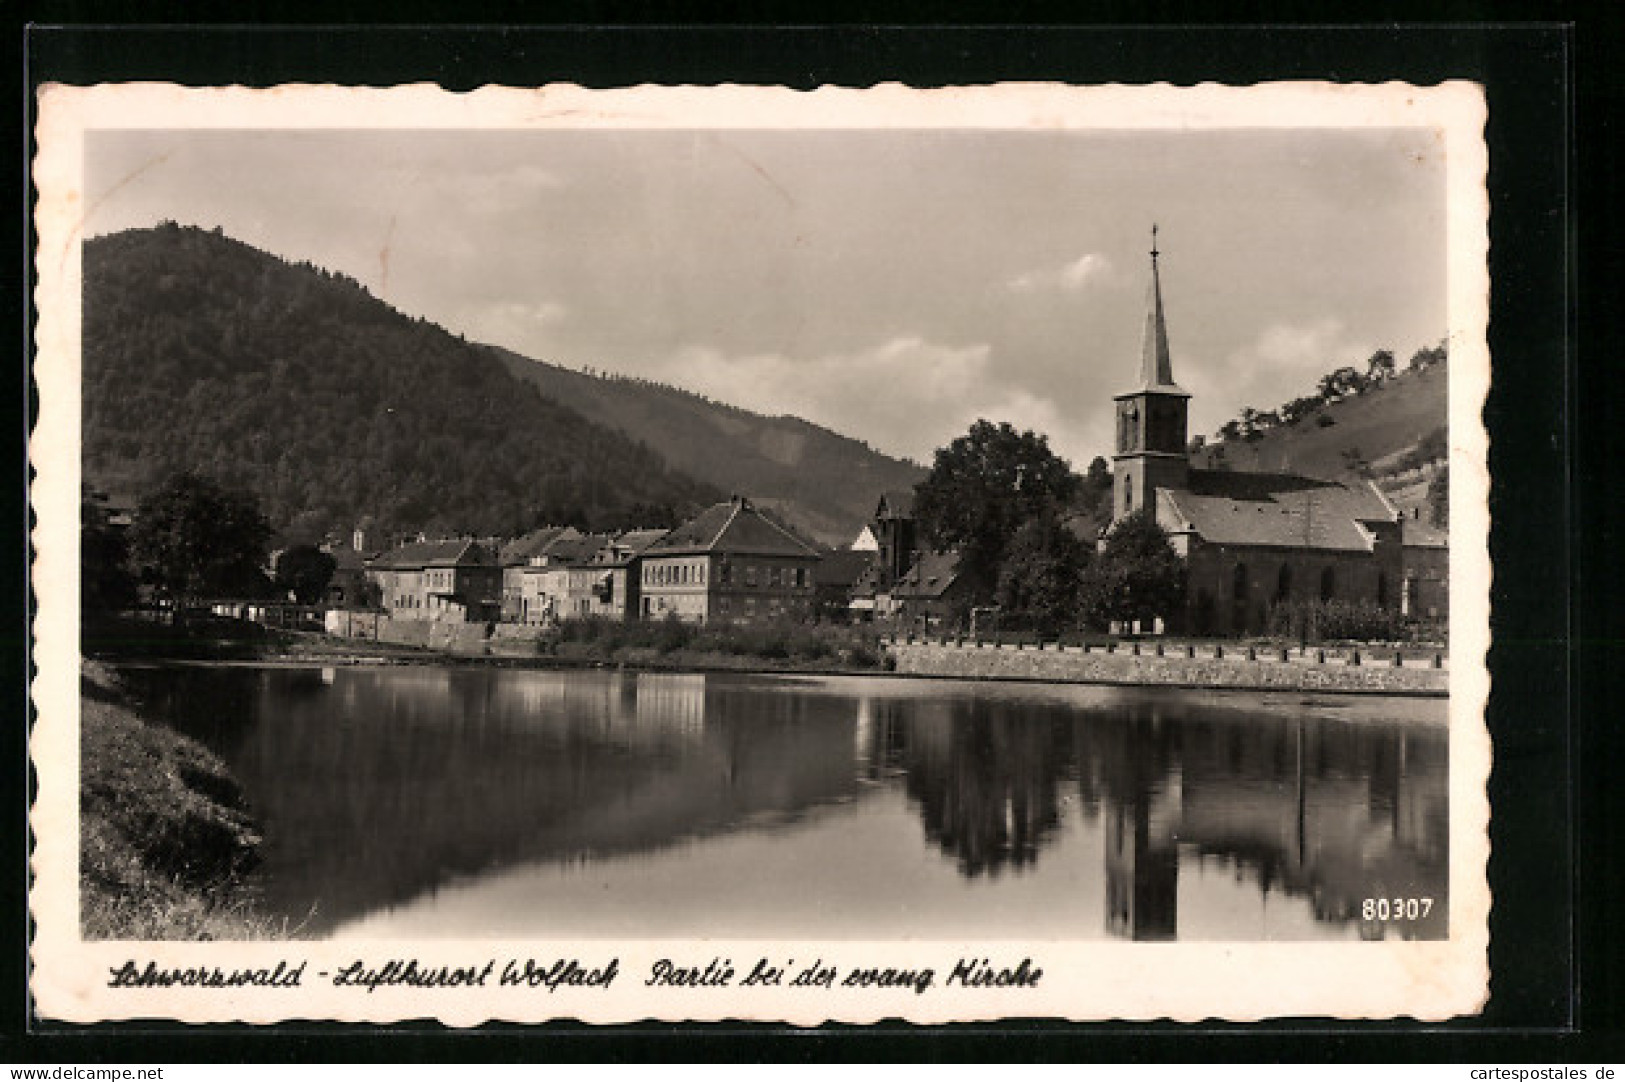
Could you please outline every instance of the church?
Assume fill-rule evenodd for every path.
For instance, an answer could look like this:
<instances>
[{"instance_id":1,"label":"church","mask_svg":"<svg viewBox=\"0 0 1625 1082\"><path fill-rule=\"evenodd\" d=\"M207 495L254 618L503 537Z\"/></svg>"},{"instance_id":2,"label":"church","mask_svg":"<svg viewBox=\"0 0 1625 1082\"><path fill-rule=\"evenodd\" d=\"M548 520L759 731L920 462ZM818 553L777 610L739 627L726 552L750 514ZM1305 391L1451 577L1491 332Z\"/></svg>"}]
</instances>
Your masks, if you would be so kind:
<instances>
[{"instance_id":1,"label":"church","mask_svg":"<svg viewBox=\"0 0 1625 1082\"><path fill-rule=\"evenodd\" d=\"M1187 565L1186 610L1162 617L1167 631L1200 635L1244 635L1265 632L1271 605L1315 600L1373 604L1398 611L1405 580L1403 516L1371 481L1331 481L1296 475L1192 468L1187 448L1187 409L1190 396L1173 379L1154 228L1147 310L1137 382L1116 397L1113 522L1149 509Z\"/></svg>"}]
</instances>

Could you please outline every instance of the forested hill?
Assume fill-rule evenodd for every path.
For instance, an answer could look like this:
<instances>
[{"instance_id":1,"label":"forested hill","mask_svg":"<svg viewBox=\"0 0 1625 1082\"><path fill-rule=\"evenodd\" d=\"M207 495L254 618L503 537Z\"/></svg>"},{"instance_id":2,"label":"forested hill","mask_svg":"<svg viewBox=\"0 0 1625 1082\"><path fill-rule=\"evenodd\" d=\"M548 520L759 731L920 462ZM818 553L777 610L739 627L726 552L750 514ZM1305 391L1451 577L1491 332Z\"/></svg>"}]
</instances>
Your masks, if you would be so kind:
<instances>
[{"instance_id":1,"label":"forested hill","mask_svg":"<svg viewBox=\"0 0 1625 1082\"><path fill-rule=\"evenodd\" d=\"M923 468L883 455L863 443L793 416L770 417L713 401L677 387L626 377L594 375L535 360L492 347L511 372L535 384L546 395L591 419L639 440L677 469L718 487L757 496L806 533L831 545L849 542L871 516L882 492L911 488L927 475Z\"/></svg>"},{"instance_id":2,"label":"forested hill","mask_svg":"<svg viewBox=\"0 0 1625 1082\"><path fill-rule=\"evenodd\" d=\"M381 303L353 280L306 264L295 265L219 234L168 224L87 240L83 260L83 455L87 481L135 496L169 471L191 467L256 492L273 524L296 535L346 528L367 515L384 528L496 535L564 521L596 528L663 524L721 496L716 489L667 468L660 455L540 394L483 348Z\"/></svg>"},{"instance_id":3,"label":"forested hill","mask_svg":"<svg viewBox=\"0 0 1625 1082\"><path fill-rule=\"evenodd\" d=\"M1400 507L1411 508L1424 502L1428 484L1443 468L1447 458L1448 390L1448 360L1440 359L1424 366L1416 365L1366 389L1319 404L1292 421L1256 427L1242 435L1205 445L1191 457L1194 465L1241 471L1290 471L1331 480L1359 476L1373 478Z\"/></svg>"}]
</instances>

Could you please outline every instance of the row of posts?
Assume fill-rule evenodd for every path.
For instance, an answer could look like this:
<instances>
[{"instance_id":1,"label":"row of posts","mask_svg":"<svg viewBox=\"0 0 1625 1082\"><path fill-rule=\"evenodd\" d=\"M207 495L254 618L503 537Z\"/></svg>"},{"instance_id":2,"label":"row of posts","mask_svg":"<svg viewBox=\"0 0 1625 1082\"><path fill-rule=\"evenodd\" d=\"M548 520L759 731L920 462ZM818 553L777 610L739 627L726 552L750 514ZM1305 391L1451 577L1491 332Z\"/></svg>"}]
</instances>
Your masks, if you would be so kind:
<instances>
[{"instance_id":1,"label":"row of posts","mask_svg":"<svg viewBox=\"0 0 1625 1082\"><path fill-rule=\"evenodd\" d=\"M900 640L907 644L929 645L936 641L945 646L981 648L986 644L998 649L1003 646L1002 636L995 634L989 643L978 637L970 639L960 635L935 640L909 632ZM1161 642L1152 644L1154 652L1150 656L1144 653L1140 642L1128 643L1132 656L1144 656L1197 658L1195 644L1184 644L1171 649ZM1259 661L1260 651L1254 644L1239 648L1233 656L1250 661ZM1360 648L1353 648L1346 663L1354 667L1367 664ZM1406 659L1401 651L1395 650L1391 657L1391 667L1403 667ZM1435 650L1431 656L1431 668L1443 669L1443 653ZM1324 648L1315 648L1313 655L1316 664L1325 664L1328 658ZM1280 662L1291 661L1289 647L1274 648ZM1224 644L1215 644L1213 657L1220 660L1226 657ZM1105 653L1116 654L1119 644L1110 641L1105 646ZM1011 643L1016 650L1024 649L1026 644L1018 638ZM1032 648L1041 651L1049 645L1040 639ZM1064 649L1064 642L1056 640L1054 644L1056 650ZM1086 654L1092 649L1087 643L1081 647ZM1376 664L1377 652L1371 651L1372 662ZM900 641L894 636L893 643Z\"/></svg>"}]
</instances>

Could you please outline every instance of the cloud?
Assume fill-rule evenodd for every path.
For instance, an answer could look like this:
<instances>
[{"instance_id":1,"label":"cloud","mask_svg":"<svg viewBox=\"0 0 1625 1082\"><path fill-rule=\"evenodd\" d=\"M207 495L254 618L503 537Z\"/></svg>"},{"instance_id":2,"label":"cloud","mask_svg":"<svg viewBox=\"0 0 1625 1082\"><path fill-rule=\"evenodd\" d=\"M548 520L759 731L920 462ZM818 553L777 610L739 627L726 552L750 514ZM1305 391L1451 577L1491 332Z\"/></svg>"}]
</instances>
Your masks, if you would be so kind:
<instances>
[{"instance_id":1,"label":"cloud","mask_svg":"<svg viewBox=\"0 0 1625 1082\"><path fill-rule=\"evenodd\" d=\"M977 418L1006 422L1055 437L1069 424L1050 399L1016 386L1000 370L989 344L947 345L906 333L855 351L796 357L781 353L730 354L709 346L692 345L679 349L643 371L647 375L738 406L770 414L789 413L868 442L884 452L929 463L935 449L964 433Z\"/></svg>"},{"instance_id":2,"label":"cloud","mask_svg":"<svg viewBox=\"0 0 1625 1082\"><path fill-rule=\"evenodd\" d=\"M1016 276L1006 281L1006 289L1016 293L1028 293L1054 291L1077 292L1108 274L1112 267L1107 257L1099 253L1086 253L1077 259L1058 267L1052 267L1031 271Z\"/></svg>"},{"instance_id":3,"label":"cloud","mask_svg":"<svg viewBox=\"0 0 1625 1082\"><path fill-rule=\"evenodd\" d=\"M1312 393L1320 375L1347 364L1363 370L1366 361L1377 347L1371 339L1350 330L1339 317L1322 316L1302 321L1278 321L1267 326L1252 339L1219 360L1176 357L1176 377L1192 394L1192 432L1209 432L1247 406L1272 410L1288 400Z\"/></svg>"},{"instance_id":4,"label":"cloud","mask_svg":"<svg viewBox=\"0 0 1625 1082\"><path fill-rule=\"evenodd\" d=\"M457 326L467 337L533 355L538 341L545 341L545 334L570 317L568 307L555 300L528 301L506 300L479 304L469 309L465 317L457 321Z\"/></svg>"}]
</instances>

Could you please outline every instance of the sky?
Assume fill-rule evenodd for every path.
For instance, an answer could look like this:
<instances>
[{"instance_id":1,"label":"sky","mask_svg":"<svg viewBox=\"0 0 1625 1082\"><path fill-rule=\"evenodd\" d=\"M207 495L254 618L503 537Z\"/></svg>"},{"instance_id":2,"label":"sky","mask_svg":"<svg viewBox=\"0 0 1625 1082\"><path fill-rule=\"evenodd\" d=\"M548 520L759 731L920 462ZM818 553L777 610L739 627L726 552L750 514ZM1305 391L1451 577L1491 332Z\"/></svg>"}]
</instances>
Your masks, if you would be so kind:
<instances>
[{"instance_id":1,"label":"sky","mask_svg":"<svg viewBox=\"0 0 1625 1082\"><path fill-rule=\"evenodd\" d=\"M1446 336L1445 161L1429 129L1076 131L584 130L564 131L93 131L86 139L86 236L173 221L214 229L283 257L345 272L395 307L466 336L560 365L652 378L767 414L794 414L920 463L981 417L1039 431L1078 468L1111 451L1112 395L1129 387L1137 372L1149 274L1150 227L1156 222L1174 377L1191 395L1191 433L1210 433L1245 406L1269 408L1311 391L1319 374L1388 347L1400 361Z\"/></svg>"}]
</instances>

